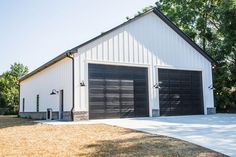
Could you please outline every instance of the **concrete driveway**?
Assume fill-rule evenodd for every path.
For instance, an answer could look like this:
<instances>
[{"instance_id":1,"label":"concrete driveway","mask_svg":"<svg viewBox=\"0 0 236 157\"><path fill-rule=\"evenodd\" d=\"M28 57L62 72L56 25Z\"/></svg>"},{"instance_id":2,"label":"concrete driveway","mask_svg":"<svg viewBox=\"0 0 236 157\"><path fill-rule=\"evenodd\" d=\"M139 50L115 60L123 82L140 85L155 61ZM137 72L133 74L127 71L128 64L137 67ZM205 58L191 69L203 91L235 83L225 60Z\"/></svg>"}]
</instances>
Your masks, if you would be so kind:
<instances>
[{"instance_id":1,"label":"concrete driveway","mask_svg":"<svg viewBox=\"0 0 236 157\"><path fill-rule=\"evenodd\" d=\"M217 114L213 115L208 115L186 116L177 116L163 117L149 118L151 117L143 118L136 118L114 119L110 119L94 120L75 122L46 121L37 121L37 122L55 125L64 125L93 124L102 123L132 129L149 133L156 134L164 135L172 137L191 142L227 155L234 157L236 157L236 114Z\"/></svg>"},{"instance_id":2,"label":"concrete driveway","mask_svg":"<svg viewBox=\"0 0 236 157\"><path fill-rule=\"evenodd\" d=\"M222 153L231 156L236 156L236 114L217 114L215 115L208 115L186 116L160 117L154 118L138 118L122 119L118 119L98 120L93 122L98 122L117 126L146 132L155 134L159 134L168 136L180 139L194 143L202 146Z\"/></svg>"}]
</instances>

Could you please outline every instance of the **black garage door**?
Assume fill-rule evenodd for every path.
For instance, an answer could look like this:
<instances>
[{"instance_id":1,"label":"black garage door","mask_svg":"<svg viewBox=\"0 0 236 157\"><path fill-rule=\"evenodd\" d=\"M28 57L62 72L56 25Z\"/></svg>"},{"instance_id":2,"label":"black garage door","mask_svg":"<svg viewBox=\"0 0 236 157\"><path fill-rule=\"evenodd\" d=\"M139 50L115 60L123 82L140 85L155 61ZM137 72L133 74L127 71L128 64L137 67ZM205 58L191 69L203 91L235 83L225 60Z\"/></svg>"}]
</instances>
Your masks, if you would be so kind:
<instances>
[{"instance_id":1,"label":"black garage door","mask_svg":"<svg viewBox=\"0 0 236 157\"><path fill-rule=\"evenodd\" d=\"M172 70L164 69L159 69L158 72L160 89L159 90L160 110L160 114L163 115L188 115L203 114L203 105L202 84L202 79L201 72L197 71Z\"/></svg>"},{"instance_id":2,"label":"black garage door","mask_svg":"<svg viewBox=\"0 0 236 157\"><path fill-rule=\"evenodd\" d=\"M94 64L89 64L89 119L110 118L138 117L149 116L148 107L148 91L147 72L147 68L139 68L119 66L113 66Z\"/></svg>"}]
</instances>

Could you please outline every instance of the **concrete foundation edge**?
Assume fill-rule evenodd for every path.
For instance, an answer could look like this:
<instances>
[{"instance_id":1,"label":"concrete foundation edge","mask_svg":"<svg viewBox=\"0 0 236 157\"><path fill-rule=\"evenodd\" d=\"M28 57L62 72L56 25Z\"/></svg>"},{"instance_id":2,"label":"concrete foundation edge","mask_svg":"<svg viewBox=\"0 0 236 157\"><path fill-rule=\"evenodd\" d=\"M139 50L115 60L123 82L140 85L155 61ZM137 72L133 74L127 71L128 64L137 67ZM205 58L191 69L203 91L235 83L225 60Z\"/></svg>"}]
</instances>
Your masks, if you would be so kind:
<instances>
[{"instance_id":1,"label":"concrete foundation edge","mask_svg":"<svg viewBox=\"0 0 236 157\"><path fill-rule=\"evenodd\" d=\"M207 115L217 114L216 113L216 108L214 107L212 108L207 108Z\"/></svg>"},{"instance_id":2,"label":"concrete foundation edge","mask_svg":"<svg viewBox=\"0 0 236 157\"><path fill-rule=\"evenodd\" d=\"M160 110L158 109L152 109L152 117L159 117L160 115Z\"/></svg>"},{"instance_id":3,"label":"concrete foundation edge","mask_svg":"<svg viewBox=\"0 0 236 157\"><path fill-rule=\"evenodd\" d=\"M74 121L87 120L89 119L89 116L87 111L78 111L73 113L74 115Z\"/></svg>"},{"instance_id":4,"label":"concrete foundation edge","mask_svg":"<svg viewBox=\"0 0 236 157\"><path fill-rule=\"evenodd\" d=\"M21 118L26 118L38 120L45 120L46 118L46 112L20 112L19 115ZM59 112L52 112L52 118L53 120L57 120L59 117Z\"/></svg>"},{"instance_id":5,"label":"concrete foundation edge","mask_svg":"<svg viewBox=\"0 0 236 157\"><path fill-rule=\"evenodd\" d=\"M26 118L38 120L46 120L46 112L20 112L19 115L21 118ZM77 112L73 112L74 120L74 121L87 120L89 119L88 112L86 111L75 111ZM61 121L62 120L66 121L70 121L72 120L71 117L71 113L70 111L67 111L63 112L63 113ZM52 119L55 120L59 120L59 112L52 112Z\"/></svg>"}]
</instances>

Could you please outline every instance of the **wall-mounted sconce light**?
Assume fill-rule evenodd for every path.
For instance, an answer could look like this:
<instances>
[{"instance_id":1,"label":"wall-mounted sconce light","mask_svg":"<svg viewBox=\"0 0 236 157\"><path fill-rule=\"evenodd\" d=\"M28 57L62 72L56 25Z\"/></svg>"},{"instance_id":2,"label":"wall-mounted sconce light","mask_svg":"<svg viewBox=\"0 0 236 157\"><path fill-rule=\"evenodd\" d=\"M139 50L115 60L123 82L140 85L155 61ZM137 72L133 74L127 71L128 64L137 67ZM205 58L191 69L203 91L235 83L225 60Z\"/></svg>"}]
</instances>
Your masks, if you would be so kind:
<instances>
[{"instance_id":1,"label":"wall-mounted sconce light","mask_svg":"<svg viewBox=\"0 0 236 157\"><path fill-rule=\"evenodd\" d=\"M83 80L80 84L80 86L85 86L85 84Z\"/></svg>"},{"instance_id":2,"label":"wall-mounted sconce light","mask_svg":"<svg viewBox=\"0 0 236 157\"><path fill-rule=\"evenodd\" d=\"M212 65L212 69L215 69L216 67L216 65Z\"/></svg>"},{"instance_id":3,"label":"wall-mounted sconce light","mask_svg":"<svg viewBox=\"0 0 236 157\"><path fill-rule=\"evenodd\" d=\"M155 83L153 87L157 89L160 89L161 88L157 82L156 85Z\"/></svg>"},{"instance_id":4,"label":"wall-mounted sconce light","mask_svg":"<svg viewBox=\"0 0 236 157\"><path fill-rule=\"evenodd\" d=\"M49 94L51 95L55 95L59 93L59 91L58 91L54 89L53 89L51 93Z\"/></svg>"},{"instance_id":5,"label":"wall-mounted sconce light","mask_svg":"<svg viewBox=\"0 0 236 157\"><path fill-rule=\"evenodd\" d=\"M215 89L212 84L208 87L210 90L215 90Z\"/></svg>"}]
</instances>

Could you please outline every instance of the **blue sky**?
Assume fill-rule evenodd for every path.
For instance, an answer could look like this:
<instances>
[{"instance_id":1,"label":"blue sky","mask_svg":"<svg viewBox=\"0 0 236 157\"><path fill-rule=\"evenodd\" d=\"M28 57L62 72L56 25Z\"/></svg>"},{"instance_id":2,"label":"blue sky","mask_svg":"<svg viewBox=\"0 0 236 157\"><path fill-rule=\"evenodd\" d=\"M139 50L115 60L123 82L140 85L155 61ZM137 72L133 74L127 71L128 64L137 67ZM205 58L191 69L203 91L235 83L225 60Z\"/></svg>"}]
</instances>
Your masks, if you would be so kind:
<instances>
[{"instance_id":1,"label":"blue sky","mask_svg":"<svg viewBox=\"0 0 236 157\"><path fill-rule=\"evenodd\" d=\"M31 71L63 52L78 45L123 22L126 21L126 16L132 17L139 10L147 6L154 5L156 0L0 0L0 53L1 57L0 64L0 74L9 69L10 65L17 61L28 66Z\"/></svg>"}]
</instances>

